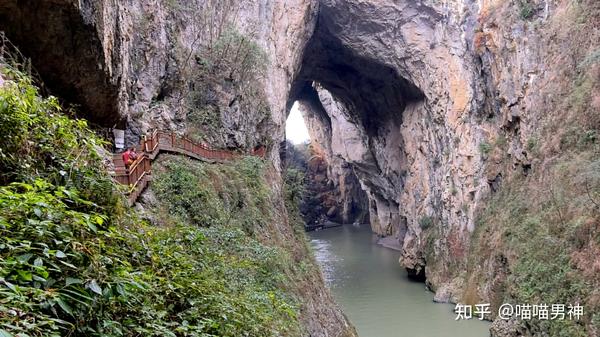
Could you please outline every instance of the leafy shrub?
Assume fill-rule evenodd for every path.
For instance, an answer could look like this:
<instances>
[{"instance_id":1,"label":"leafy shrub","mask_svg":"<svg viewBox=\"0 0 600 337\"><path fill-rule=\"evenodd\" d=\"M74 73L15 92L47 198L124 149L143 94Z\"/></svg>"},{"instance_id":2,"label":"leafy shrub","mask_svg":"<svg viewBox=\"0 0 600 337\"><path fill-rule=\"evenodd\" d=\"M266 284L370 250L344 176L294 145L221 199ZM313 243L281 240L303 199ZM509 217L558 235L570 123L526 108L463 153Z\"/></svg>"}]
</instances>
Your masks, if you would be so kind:
<instances>
[{"instance_id":1,"label":"leafy shrub","mask_svg":"<svg viewBox=\"0 0 600 337\"><path fill-rule=\"evenodd\" d=\"M536 9L532 3L531 4L531 0L519 0L519 15L521 19L526 20L532 17L535 13Z\"/></svg>"},{"instance_id":2,"label":"leafy shrub","mask_svg":"<svg viewBox=\"0 0 600 337\"><path fill-rule=\"evenodd\" d=\"M0 90L0 129L3 135L0 139L0 185L15 181L32 181L39 178L47 180L54 184L77 188L83 199L88 199L106 206L110 205L114 206L117 202L111 181L106 174L97 150L106 143L89 130L85 121L71 119L63 114L56 97L41 98L36 87L32 85L30 79L11 68L6 66L1 68L4 74L10 78Z\"/></svg>"},{"instance_id":3,"label":"leafy shrub","mask_svg":"<svg viewBox=\"0 0 600 337\"><path fill-rule=\"evenodd\" d=\"M170 213L177 216L190 223L203 226L210 226L224 223L225 219L225 215L222 211L223 206L216 192L207 186L201 184L200 177L210 180L201 166L194 170L188 165L189 161L180 157L179 159L166 162L164 170L158 173L153 182L153 188L159 198L169 201L168 206Z\"/></svg>"},{"instance_id":4,"label":"leafy shrub","mask_svg":"<svg viewBox=\"0 0 600 337\"><path fill-rule=\"evenodd\" d=\"M539 141L537 138L533 137L532 137L527 140L527 142L526 147L528 151L533 152L537 151Z\"/></svg>"},{"instance_id":5,"label":"leafy shrub","mask_svg":"<svg viewBox=\"0 0 600 337\"><path fill-rule=\"evenodd\" d=\"M297 169L292 168L288 168L285 173L285 181L286 199L290 205L295 205L296 209L298 207L304 195L304 172Z\"/></svg>"},{"instance_id":6,"label":"leafy shrub","mask_svg":"<svg viewBox=\"0 0 600 337\"><path fill-rule=\"evenodd\" d=\"M136 305L130 308L128 318L122 323L136 335L185 336L265 336L285 335L298 329L295 301L281 290L284 277L279 266L281 253L275 249L266 247L239 229L218 227L200 228L186 225L168 228L162 227L145 228L144 239L146 250L142 261L140 278L146 286Z\"/></svg>"},{"instance_id":7,"label":"leafy shrub","mask_svg":"<svg viewBox=\"0 0 600 337\"><path fill-rule=\"evenodd\" d=\"M432 227L434 223L434 218L430 216L424 216L420 218L418 222L421 229L424 230L428 229Z\"/></svg>"},{"instance_id":8,"label":"leafy shrub","mask_svg":"<svg viewBox=\"0 0 600 337\"><path fill-rule=\"evenodd\" d=\"M104 250L105 245L118 244L119 238L114 227L109 225L108 217L99 211L88 213L77 211L78 208L89 208L89 202L80 198L77 191L54 185L37 179L33 184L16 183L0 188L0 201L2 211L0 217L0 278L1 282L0 293L5 299L0 306L3 312L14 313L0 317L0 326L16 332L31 334L44 332L61 334L78 328L78 320L93 320L92 307L97 309L112 302L119 303L127 291L134 283L128 278L128 264ZM120 275L117 279L115 271ZM94 312L101 316L101 312Z\"/></svg>"},{"instance_id":9,"label":"leafy shrub","mask_svg":"<svg viewBox=\"0 0 600 337\"><path fill-rule=\"evenodd\" d=\"M298 327L295 300L284 292L288 271L292 268L286 253L276 248L267 247L259 242L255 231L270 221L269 194L264 179L264 161L255 157L247 157L235 162L226 164L210 164L187 160L174 156L166 156L159 160L164 169L159 169L152 187L163 204L172 216L191 222L194 226L185 225L176 231L197 231L202 234L204 244L200 248L203 255L201 259L191 256L185 256L178 262L168 262L172 266L181 263L193 263L197 261L212 274L221 275L227 278L217 283L229 285L223 291L232 291L232 302L215 303L207 309L214 310L214 315L221 315L224 309L232 312L226 317L239 317L239 321L234 326L226 325L212 333L221 336L266 336L279 335L286 331L296 331ZM199 270L193 273L194 277L203 278L200 267L193 267ZM218 301L224 301L229 299L219 294ZM244 329L249 326L254 327L250 334ZM191 320L199 312L194 312L187 320ZM245 309L243 316L238 312ZM157 247L166 245L160 242ZM187 295L182 298L188 298L194 295ZM182 284L190 283L182 280ZM227 326L233 330L225 330ZM257 317L250 315L256 313Z\"/></svg>"},{"instance_id":10,"label":"leafy shrub","mask_svg":"<svg viewBox=\"0 0 600 337\"><path fill-rule=\"evenodd\" d=\"M483 141L479 144L479 149L480 153L484 156L486 156L492 151L493 147L490 143Z\"/></svg>"},{"instance_id":11,"label":"leafy shrub","mask_svg":"<svg viewBox=\"0 0 600 337\"><path fill-rule=\"evenodd\" d=\"M239 226L251 234L256 227L261 227L269 218L269 210L266 206L268 198L268 192L262 176L264 164L260 158L254 157L247 157L232 163L217 166L189 160L178 157L168 157L164 162L164 169L158 171L152 187L159 198L167 201L166 206L171 214L193 224L200 226L226 225Z\"/></svg>"},{"instance_id":12,"label":"leafy shrub","mask_svg":"<svg viewBox=\"0 0 600 337\"><path fill-rule=\"evenodd\" d=\"M0 189L0 201L3 207L0 225L1 281L2 311L15 314L0 317L0 327L12 333L47 336L70 334L92 336L170 335L187 336L273 336L297 328L294 301L281 290L284 278L280 264L282 253L259 243L239 229L213 228L208 229L186 226L155 228L139 225L127 230L107 226L107 215L96 213L89 214L72 210L69 204L82 202L74 192L39 181L32 185L17 183Z\"/></svg>"},{"instance_id":13,"label":"leafy shrub","mask_svg":"<svg viewBox=\"0 0 600 337\"><path fill-rule=\"evenodd\" d=\"M301 214L301 204L305 196L305 189L304 172L298 169L288 167L285 173L284 180L285 204L290 222L295 230L304 238L305 221Z\"/></svg>"}]
</instances>

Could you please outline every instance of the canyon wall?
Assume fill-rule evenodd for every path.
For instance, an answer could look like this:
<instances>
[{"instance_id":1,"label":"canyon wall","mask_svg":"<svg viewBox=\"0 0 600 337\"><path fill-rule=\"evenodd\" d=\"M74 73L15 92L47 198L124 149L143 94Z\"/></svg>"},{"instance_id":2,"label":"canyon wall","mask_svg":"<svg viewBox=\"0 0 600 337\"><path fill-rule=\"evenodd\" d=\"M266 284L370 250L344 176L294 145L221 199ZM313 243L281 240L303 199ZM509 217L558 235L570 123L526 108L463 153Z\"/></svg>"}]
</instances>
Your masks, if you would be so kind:
<instances>
[{"instance_id":1,"label":"canyon wall","mask_svg":"<svg viewBox=\"0 0 600 337\"><path fill-rule=\"evenodd\" d=\"M372 230L402 248L400 262L414 278L426 280L440 302L491 303L493 313L502 302L549 300L547 293L561 294L553 299L584 303L594 309L598 294L593 285L599 283L590 253L599 249L593 234L577 244L571 239L598 228L597 197L599 180L591 174L598 160L597 137L599 125L598 40L599 4L592 1L351 1L322 0L316 30L307 44L301 69L292 88L291 98L305 103L310 133L331 157L341 158L355 173L368 196ZM571 324L522 323L517 320L499 320L494 312L489 318L496 319L491 332L496 336L544 333L598 334L597 317L590 314L584 321ZM534 242L554 242L540 244L549 252L560 250L563 256L543 262L531 252ZM546 272L562 276L550 282L540 275ZM572 181L556 177L572 172ZM585 198L585 190L591 188L595 197ZM540 264L539 274L526 270ZM567 284L587 284L578 290ZM572 167L582 165L578 172Z\"/></svg>"},{"instance_id":2,"label":"canyon wall","mask_svg":"<svg viewBox=\"0 0 600 337\"><path fill-rule=\"evenodd\" d=\"M337 130L332 130L332 121L325 111L316 91L309 87L296 98L311 139L309 150L307 172L308 176L307 189L317 190L317 195L321 194L324 197L318 197L307 207L314 209L313 214L306 222L311 224L320 215L324 215L328 220L344 224L357 222L362 223L368 223L368 199L359 182L352 166L337 153L333 152L332 141L341 137ZM311 198L312 192L308 192L308 197Z\"/></svg>"}]
</instances>

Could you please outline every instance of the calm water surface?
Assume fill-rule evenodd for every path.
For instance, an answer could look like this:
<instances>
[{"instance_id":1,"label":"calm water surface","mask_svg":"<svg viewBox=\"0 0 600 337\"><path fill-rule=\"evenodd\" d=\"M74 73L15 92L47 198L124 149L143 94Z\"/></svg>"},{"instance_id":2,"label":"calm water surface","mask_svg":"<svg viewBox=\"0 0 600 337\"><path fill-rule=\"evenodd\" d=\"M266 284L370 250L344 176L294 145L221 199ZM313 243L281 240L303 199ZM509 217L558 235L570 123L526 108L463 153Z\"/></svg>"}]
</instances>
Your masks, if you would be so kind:
<instances>
[{"instance_id":1,"label":"calm water surface","mask_svg":"<svg viewBox=\"0 0 600 337\"><path fill-rule=\"evenodd\" d=\"M399 252L376 245L368 225L355 226L348 225L310 233L311 242L317 259L323 271L327 283L333 292L334 296L358 331L360 337L446 337L450 336L473 337L489 337L489 323L476 320L454 321L453 305L432 303L433 294L425 289L424 284L411 281L407 279L406 271L398 264Z\"/></svg>"}]
</instances>

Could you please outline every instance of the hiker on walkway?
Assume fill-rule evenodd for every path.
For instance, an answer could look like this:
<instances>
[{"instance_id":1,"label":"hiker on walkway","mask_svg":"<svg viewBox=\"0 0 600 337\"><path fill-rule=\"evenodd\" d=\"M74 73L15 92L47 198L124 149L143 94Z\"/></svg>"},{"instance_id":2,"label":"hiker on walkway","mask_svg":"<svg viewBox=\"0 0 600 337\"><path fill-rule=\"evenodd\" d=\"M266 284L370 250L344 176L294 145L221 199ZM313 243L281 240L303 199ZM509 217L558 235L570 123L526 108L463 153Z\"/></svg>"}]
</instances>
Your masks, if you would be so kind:
<instances>
[{"instance_id":1,"label":"hiker on walkway","mask_svg":"<svg viewBox=\"0 0 600 337\"><path fill-rule=\"evenodd\" d=\"M132 147L130 148L122 154L122 158L126 169L130 169L129 168L137 158L137 154L134 147Z\"/></svg>"}]
</instances>

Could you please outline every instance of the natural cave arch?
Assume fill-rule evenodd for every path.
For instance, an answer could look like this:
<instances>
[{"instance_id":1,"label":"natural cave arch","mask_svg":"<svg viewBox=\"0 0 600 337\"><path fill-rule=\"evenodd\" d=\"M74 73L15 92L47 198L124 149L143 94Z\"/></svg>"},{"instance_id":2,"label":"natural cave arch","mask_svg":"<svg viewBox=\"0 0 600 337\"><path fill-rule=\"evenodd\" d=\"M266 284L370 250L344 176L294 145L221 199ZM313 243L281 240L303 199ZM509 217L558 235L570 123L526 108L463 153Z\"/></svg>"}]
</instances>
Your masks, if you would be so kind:
<instances>
[{"instance_id":1,"label":"natural cave arch","mask_svg":"<svg viewBox=\"0 0 600 337\"><path fill-rule=\"evenodd\" d=\"M402 113L406 106L424 100L424 94L416 85L401 77L398 72L390 67L358 54L344 45L335 34L331 32L327 23L328 19L326 15L320 14L315 32L305 48L301 69L292 88L290 97L292 102L298 100L310 100L312 82L316 82L329 92L339 101L346 105L354 120L364 126L365 130L369 136L377 136L379 125L394 121L401 123Z\"/></svg>"},{"instance_id":2,"label":"natural cave arch","mask_svg":"<svg viewBox=\"0 0 600 337\"><path fill-rule=\"evenodd\" d=\"M344 4L322 1L315 29L304 50L300 69L293 83L289 96L288 107L297 100L304 107L307 122L312 130L318 130L311 138L318 143L330 157L338 160L337 166L349 171L357 180L357 185L366 199L361 207L367 212L373 232L384 237L401 251L407 245L414 244L415 240L405 240L409 231L406 218L410 218L401 198L406 188L407 174L412 160L406 152L407 142L414 146L417 135L403 129L406 124L405 118L411 118L428 113L426 94L419 86L425 84L422 80L426 75L422 70L414 77L412 71L419 71L410 63L389 65L385 59L370 57L368 52L360 50L361 44L355 40L349 43L345 31L339 31L339 25L350 30L353 38L360 40L361 33L370 34L378 28L355 22L348 24L346 15L359 15L352 10L335 8ZM416 260L414 264L405 266L419 281L424 278L424 261Z\"/></svg>"},{"instance_id":3,"label":"natural cave arch","mask_svg":"<svg viewBox=\"0 0 600 337\"><path fill-rule=\"evenodd\" d=\"M117 85L110 78L104 58L104 52L95 27L90 23L85 22L81 9L70 1L9 0L0 2L0 28L25 56L31 58L32 62L50 93L61 98L68 104L78 105L78 111L83 117L100 126L111 127L120 121L117 105L118 91Z\"/></svg>"}]
</instances>

